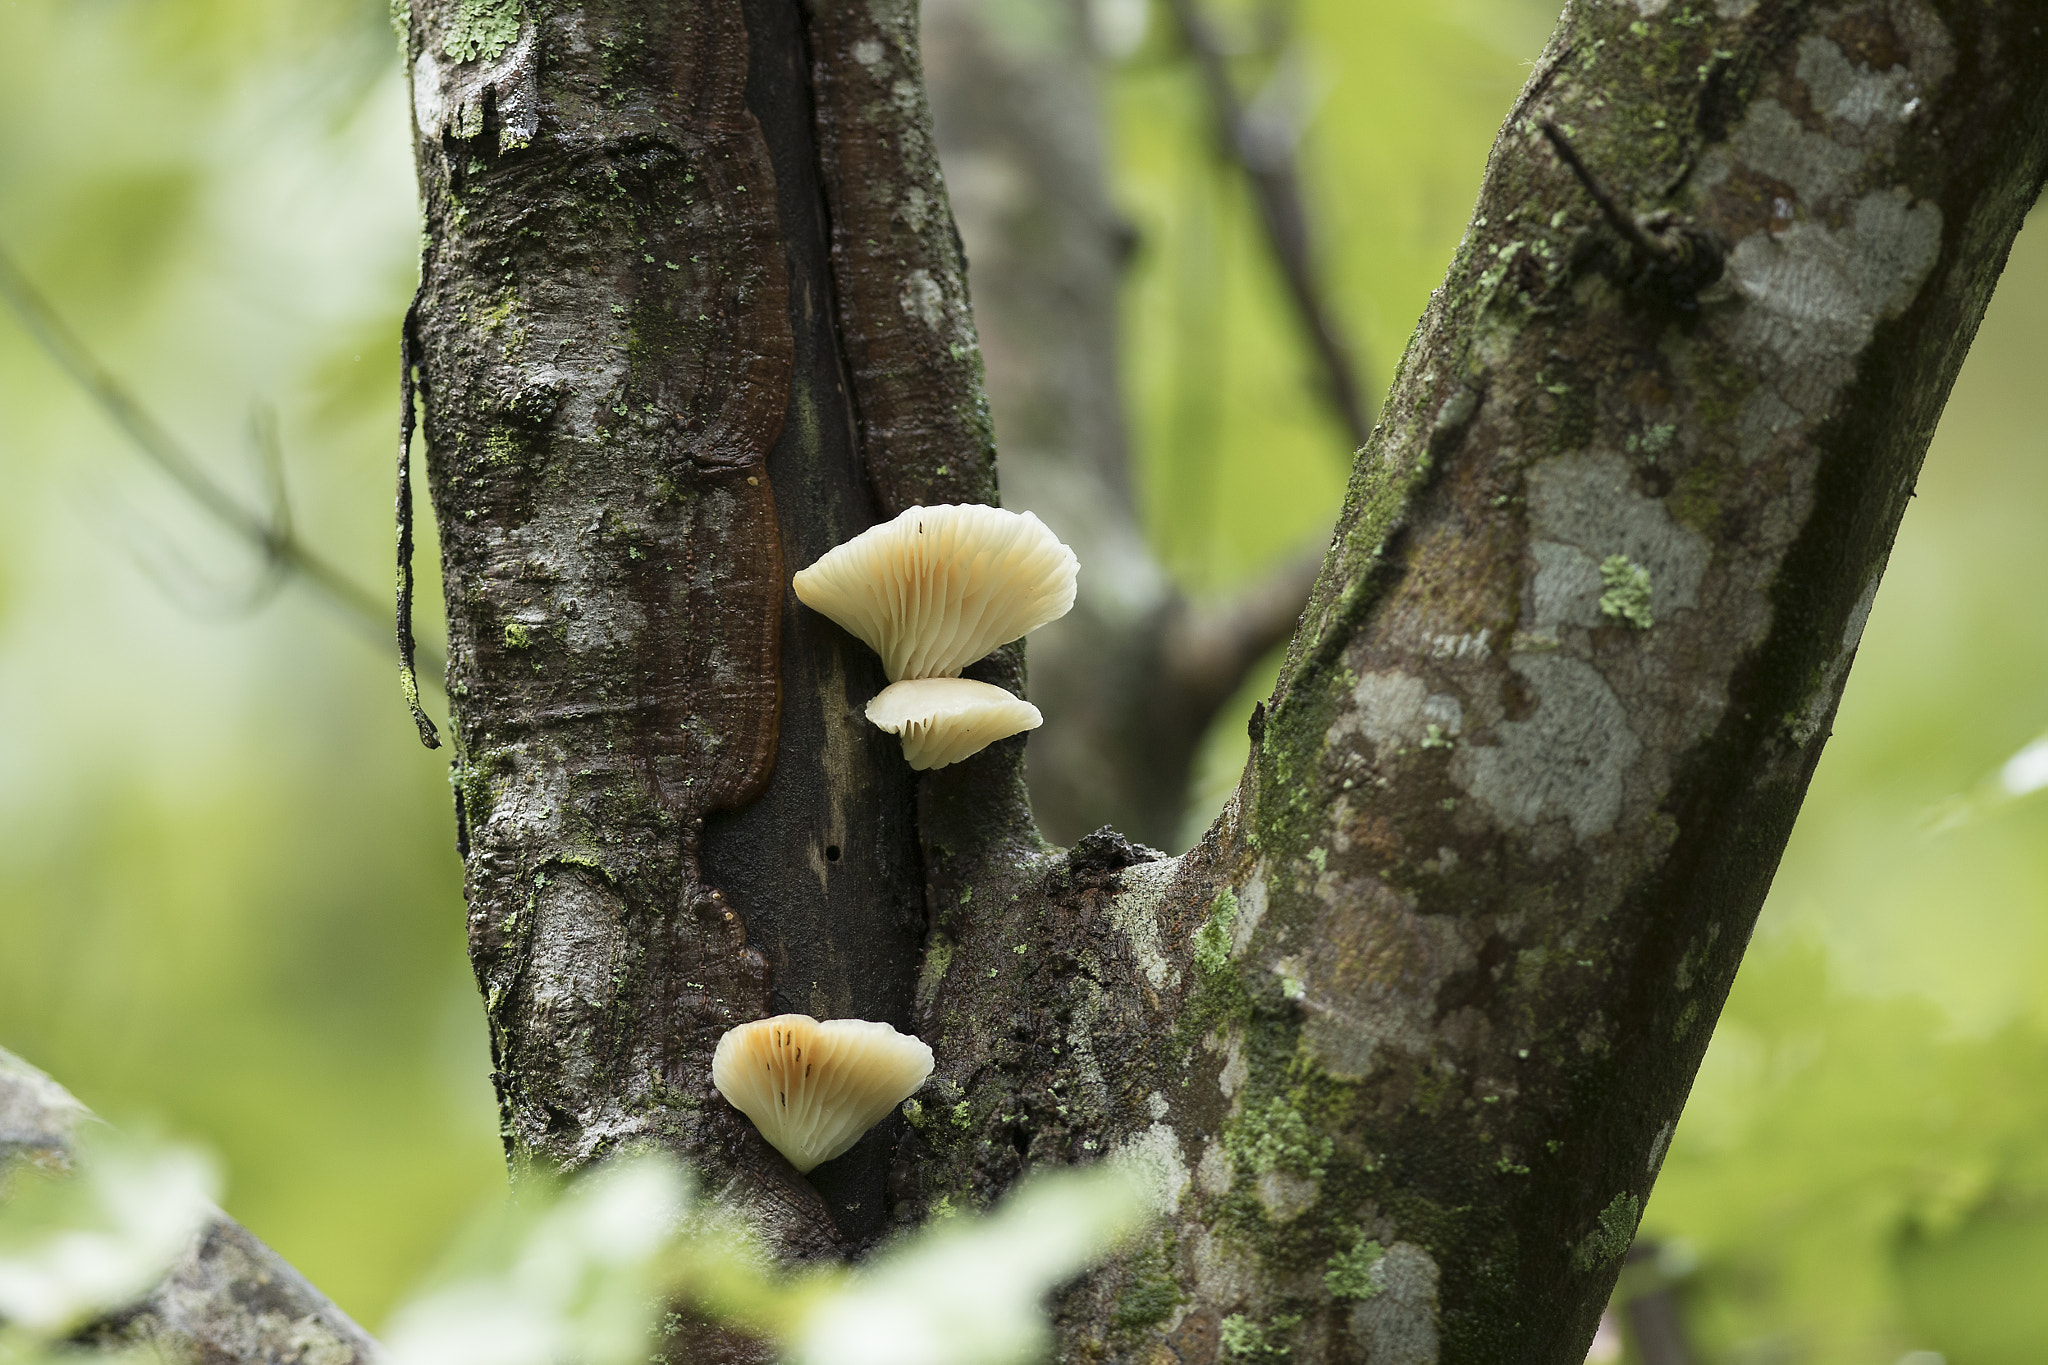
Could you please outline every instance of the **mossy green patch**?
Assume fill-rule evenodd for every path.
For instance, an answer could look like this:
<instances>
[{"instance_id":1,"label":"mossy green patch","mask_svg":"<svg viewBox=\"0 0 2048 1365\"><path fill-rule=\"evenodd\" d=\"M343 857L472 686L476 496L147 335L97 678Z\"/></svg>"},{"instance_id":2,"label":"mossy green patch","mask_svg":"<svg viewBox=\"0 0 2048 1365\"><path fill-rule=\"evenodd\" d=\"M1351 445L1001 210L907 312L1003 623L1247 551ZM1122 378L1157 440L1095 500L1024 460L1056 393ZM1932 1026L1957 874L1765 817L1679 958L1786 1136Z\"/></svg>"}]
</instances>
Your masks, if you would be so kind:
<instances>
[{"instance_id":1,"label":"mossy green patch","mask_svg":"<svg viewBox=\"0 0 2048 1365\"><path fill-rule=\"evenodd\" d=\"M1243 1314L1234 1314L1225 1318L1221 1325L1222 1344L1231 1357L1242 1360L1264 1360L1285 1358L1291 1353L1285 1338L1301 1323L1299 1314L1278 1315L1263 1324Z\"/></svg>"},{"instance_id":2,"label":"mossy green patch","mask_svg":"<svg viewBox=\"0 0 2048 1365\"><path fill-rule=\"evenodd\" d=\"M1384 1280L1375 1274L1386 1251L1378 1241L1366 1239L1361 1231L1354 1247L1331 1257L1327 1264L1323 1278L1325 1286L1333 1297L1367 1300L1385 1291Z\"/></svg>"},{"instance_id":3,"label":"mossy green patch","mask_svg":"<svg viewBox=\"0 0 2048 1365\"><path fill-rule=\"evenodd\" d=\"M443 53L457 62L494 61L517 39L522 16L520 0L461 0L442 43Z\"/></svg>"},{"instance_id":4,"label":"mossy green patch","mask_svg":"<svg viewBox=\"0 0 2048 1365\"><path fill-rule=\"evenodd\" d=\"M1226 968L1232 941L1232 931L1239 909L1238 901L1232 888L1224 887L1213 899L1208 916L1193 937L1193 955L1196 963L1208 972L1217 972Z\"/></svg>"},{"instance_id":5,"label":"mossy green patch","mask_svg":"<svg viewBox=\"0 0 2048 1365\"><path fill-rule=\"evenodd\" d=\"M1315 1130L1292 1101L1277 1095L1260 1106L1250 1106L1225 1132L1225 1147L1238 1165L1255 1175L1280 1170L1314 1180L1323 1177L1333 1150L1332 1138Z\"/></svg>"},{"instance_id":6,"label":"mossy green patch","mask_svg":"<svg viewBox=\"0 0 2048 1365\"><path fill-rule=\"evenodd\" d=\"M1112 1319L1115 1329L1125 1332L1135 1332L1167 1319L1184 1296L1173 1271L1176 1258L1172 1233L1151 1243L1130 1262L1131 1280L1117 1297Z\"/></svg>"},{"instance_id":7,"label":"mossy green patch","mask_svg":"<svg viewBox=\"0 0 2048 1365\"><path fill-rule=\"evenodd\" d=\"M1641 1206L1639 1198L1632 1194L1617 1194L1599 1216L1595 1228L1572 1250L1573 1267L1581 1273L1587 1273L1620 1259L1628 1251L1640 1218Z\"/></svg>"},{"instance_id":8,"label":"mossy green patch","mask_svg":"<svg viewBox=\"0 0 2048 1365\"><path fill-rule=\"evenodd\" d=\"M1647 630L1655 623L1651 608L1651 580L1648 570L1636 564L1625 555L1615 554L1603 561L1599 571L1604 590L1599 600L1599 609L1607 617L1624 621L1635 629Z\"/></svg>"}]
</instances>

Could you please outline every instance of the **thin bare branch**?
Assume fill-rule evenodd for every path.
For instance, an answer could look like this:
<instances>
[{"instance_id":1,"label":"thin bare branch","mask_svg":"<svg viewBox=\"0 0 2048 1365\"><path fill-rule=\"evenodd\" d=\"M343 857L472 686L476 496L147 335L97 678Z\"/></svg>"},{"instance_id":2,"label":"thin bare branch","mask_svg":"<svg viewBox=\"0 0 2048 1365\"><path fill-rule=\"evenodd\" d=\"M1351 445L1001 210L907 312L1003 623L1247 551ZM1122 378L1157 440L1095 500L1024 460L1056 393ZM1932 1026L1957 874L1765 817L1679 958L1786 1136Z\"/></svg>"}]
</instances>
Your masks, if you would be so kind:
<instances>
[{"instance_id":1,"label":"thin bare branch","mask_svg":"<svg viewBox=\"0 0 2048 1365\"><path fill-rule=\"evenodd\" d=\"M1361 394L1351 361L1354 354L1326 298L1313 262L1307 216L1292 137L1276 137L1249 115L1232 82L1222 46L1196 0L1169 0L1169 7L1198 68L1213 113L1221 153L1244 172L1268 243L1285 279L1292 304L1321 369L1325 395L1344 424L1354 450L1365 444L1371 430L1370 411Z\"/></svg>"},{"instance_id":2,"label":"thin bare branch","mask_svg":"<svg viewBox=\"0 0 2048 1365\"><path fill-rule=\"evenodd\" d=\"M270 572L295 574L358 626L386 639L386 616L373 595L300 541L283 506L283 486L274 417L255 416L253 422L258 455L268 468L265 479L273 506L268 513L253 511L217 482L177 439L86 347L4 249L0 249L0 294L37 344L144 456L220 526L261 554ZM438 678L443 670L438 651L426 651L428 676Z\"/></svg>"},{"instance_id":3,"label":"thin bare branch","mask_svg":"<svg viewBox=\"0 0 2048 1365\"><path fill-rule=\"evenodd\" d=\"M1204 729L1260 660L1292 635L1323 562L1320 550L1297 555L1272 569L1221 603L1187 610L1167 627L1162 644L1162 662L1170 688L1182 699L1182 710Z\"/></svg>"}]
</instances>

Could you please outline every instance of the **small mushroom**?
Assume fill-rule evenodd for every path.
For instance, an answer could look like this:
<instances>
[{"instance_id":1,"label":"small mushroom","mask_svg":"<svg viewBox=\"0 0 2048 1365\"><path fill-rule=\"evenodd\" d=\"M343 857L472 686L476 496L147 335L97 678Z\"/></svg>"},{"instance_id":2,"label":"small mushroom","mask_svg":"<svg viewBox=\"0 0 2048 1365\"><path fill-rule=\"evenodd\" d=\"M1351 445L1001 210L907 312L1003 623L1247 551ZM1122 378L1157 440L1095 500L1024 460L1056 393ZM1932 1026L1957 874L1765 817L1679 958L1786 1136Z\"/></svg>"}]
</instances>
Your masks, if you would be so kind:
<instances>
[{"instance_id":1,"label":"small mushroom","mask_svg":"<svg viewBox=\"0 0 2048 1365\"><path fill-rule=\"evenodd\" d=\"M971 504L916 507L839 545L793 577L797 598L863 640L880 654L889 680L950 677L996 648L1066 614L1074 602L1078 564L1073 552L1032 514Z\"/></svg>"},{"instance_id":2,"label":"small mushroom","mask_svg":"<svg viewBox=\"0 0 2048 1365\"><path fill-rule=\"evenodd\" d=\"M1000 688L982 682L958 678L911 679L890 684L867 704L866 717L881 730L901 735L904 758L914 770L940 769L970 756L995 741L1042 725L1039 709Z\"/></svg>"},{"instance_id":3,"label":"small mushroom","mask_svg":"<svg viewBox=\"0 0 2048 1365\"><path fill-rule=\"evenodd\" d=\"M744 1024L725 1033L716 1045L712 1067L713 1084L801 1174L849 1150L864 1133L922 1085L934 1066L931 1048L915 1036L900 1034L887 1023L846 1019L821 1022L803 1014L785 1014Z\"/></svg>"}]
</instances>

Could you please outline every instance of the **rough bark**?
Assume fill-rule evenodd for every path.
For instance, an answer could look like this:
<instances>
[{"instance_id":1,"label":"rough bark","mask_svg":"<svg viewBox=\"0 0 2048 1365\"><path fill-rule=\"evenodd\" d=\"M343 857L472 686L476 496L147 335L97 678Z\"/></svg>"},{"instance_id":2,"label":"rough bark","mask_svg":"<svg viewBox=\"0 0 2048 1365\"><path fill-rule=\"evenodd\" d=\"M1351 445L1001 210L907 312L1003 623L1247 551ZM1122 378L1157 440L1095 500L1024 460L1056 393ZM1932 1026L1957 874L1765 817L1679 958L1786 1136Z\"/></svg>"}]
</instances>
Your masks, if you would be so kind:
<instances>
[{"instance_id":1,"label":"rough bark","mask_svg":"<svg viewBox=\"0 0 2048 1365\"><path fill-rule=\"evenodd\" d=\"M1106 824L1148 843L1172 847L1179 841L1197 752L1210 723L1253 667L1292 633L1321 557L1301 554L1220 601L1196 602L1181 592L1148 549L1133 495L1119 381L1117 293L1132 231L1108 203L1097 105L1096 64L1081 5L1071 0L1031 0L1000 12L976 0L925 0L923 49L940 159L966 251L1008 506L1034 510L1073 547L1084 566L1074 613L1033 638L1029 694L1047 720L1032 739L1028 774L1033 813L1048 837L1068 843Z\"/></svg>"},{"instance_id":2,"label":"rough bark","mask_svg":"<svg viewBox=\"0 0 2048 1365\"><path fill-rule=\"evenodd\" d=\"M430 244L419 309L431 482L443 536L472 937L513 1153L571 1165L633 1136L670 1142L795 1255L847 1250L937 1204L988 1201L1030 1165L1124 1155L1157 1183L1159 1234L1063 1300L1069 1359L1564 1362L1584 1354L1812 769L1920 457L2010 241L2048 170L2048 46L2021 0L1574 4L1500 136L1471 228L1399 369L1232 807L1192 853L1170 860L1104 831L1058 853L1034 835L1014 739L914 783L854 710L880 681L872 659L787 599L786 568L909 500L994 496L960 268L934 163L907 0L844 7L719 2L514 11L496 49L464 42L475 8L446 0L413 13L413 76ZM704 1073L716 1032L741 1018L811 1002L917 1026L940 1060L907 1132L894 1120L806 1183L711 1094ZM1676 213L1647 257L1617 236L1538 130L1549 118L1624 207ZM974 671L1015 688L1022 652L1006 650Z\"/></svg>"},{"instance_id":3,"label":"rough bark","mask_svg":"<svg viewBox=\"0 0 2048 1365\"><path fill-rule=\"evenodd\" d=\"M90 1326L80 1337L98 1343L142 1347L165 1359L209 1365L370 1365L384 1357L374 1341L282 1258L227 1215L215 1213L160 1282L143 1300ZM53 1169L68 1169L76 1155L74 1134L79 1124L94 1121L88 1110L52 1079L7 1051L0 1049L0 1172L18 1160Z\"/></svg>"}]
</instances>

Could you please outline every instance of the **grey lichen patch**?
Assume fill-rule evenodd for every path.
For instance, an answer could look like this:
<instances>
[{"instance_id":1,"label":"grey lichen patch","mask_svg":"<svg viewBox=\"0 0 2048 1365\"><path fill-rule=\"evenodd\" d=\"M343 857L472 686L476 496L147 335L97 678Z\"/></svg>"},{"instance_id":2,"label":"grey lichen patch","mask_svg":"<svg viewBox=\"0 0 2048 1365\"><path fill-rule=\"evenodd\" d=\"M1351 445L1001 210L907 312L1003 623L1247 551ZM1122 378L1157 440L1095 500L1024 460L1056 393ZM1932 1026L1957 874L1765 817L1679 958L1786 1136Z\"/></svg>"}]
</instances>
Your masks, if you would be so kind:
<instances>
[{"instance_id":1,"label":"grey lichen patch","mask_svg":"<svg viewBox=\"0 0 2048 1365\"><path fill-rule=\"evenodd\" d=\"M1111 903L1110 921L1127 937L1134 955L1149 984L1156 990L1179 984L1179 973L1166 958L1159 919L1182 863L1178 857L1130 867L1123 872L1121 894ZM1220 968L1221 962L1213 964L1202 958L1204 934L1210 932L1208 922L1197 932L1196 955L1210 971ZM1233 919L1236 899L1232 896L1231 907ZM1233 895L1226 889L1218 898ZM1219 912L1212 911L1212 922Z\"/></svg>"},{"instance_id":2,"label":"grey lichen patch","mask_svg":"<svg viewBox=\"0 0 2048 1365\"><path fill-rule=\"evenodd\" d=\"M1259 1175L1254 1183L1254 1193L1267 1219L1276 1226L1291 1222L1314 1206L1320 1196L1321 1188L1319 1181L1280 1170L1270 1170Z\"/></svg>"},{"instance_id":3,"label":"grey lichen patch","mask_svg":"<svg viewBox=\"0 0 2048 1365\"><path fill-rule=\"evenodd\" d=\"M1588 662L1563 655L1516 654L1509 665L1525 681L1537 704L1529 720L1505 721L1494 727L1495 744L1463 746L1453 757L1452 777L1500 822L1525 828L1545 819L1564 819L1578 840L1604 834L1614 827L1623 802L1623 777L1641 751L1641 743L1629 727L1627 715L1606 679Z\"/></svg>"},{"instance_id":4,"label":"grey lichen patch","mask_svg":"<svg viewBox=\"0 0 2048 1365\"><path fill-rule=\"evenodd\" d=\"M1377 1365L1437 1365L1439 1350L1438 1266L1429 1253L1415 1243L1396 1241L1369 1273L1384 1290L1352 1307L1350 1326L1354 1345L1360 1349L1359 1358Z\"/></svg>"},{"instance_id":5,"label":"grey lichen patch","mask_svg":"<svg viewBox=\"0 0 2048 1365\"><path fill-rule=\"evenodd\" d=\"M1572 1250L1573 1268L1584 1274L1617 1261L1627 1252L1640 1219L1641 1207L1639 1198L1632 1194L1616 1194L1599 1216L1595 1226Z\"/></svg>"},{"instance_id":6,"label":"grey lichen patch","mask_svg":"<svg viewBox=\"0 0 2048 1365\"><path fill-rule=\"evenodd\" d=\"M1651 597L1652 586L1650 572L1624 555L1616 554L1600 562L1600 575L1603 591L1598 604L1603 616L1622 621L1639 630L1649 630L1654 624Z\"/></svg>"},{"instance_id":7,"label":"grey lichen patch","mask_svg":"<svg viewBox=\"0 0 2048 1365\"><path fill-rule=\"evenodd\" d=\"M1351 1249L1333 1255L1327 1262L1323 1277L1325 1288L1335 1298L1348 1298L1362 1301L1371 1299L1385 1292L1387 1287L1381 1270L1386 1253L1385 1249L1377 1240L1369 1239L1360 1230L1357 1241Z\"/></svg>"},{"instance_id":8,"label":"grey lichen patch","mask_svg":"<svg viewBox=\"0 0 2048 1365\"><path fill-rule=\"evenodd\" d=\"M1422 680L1401 671L1364 672L1352 688L1349 708L1329 728L1325 743L1334 749L1356 734L1381 750L1419 743L1429 723L1422 714L1430 690Z\"/></svg>"},{"instance_id":9,"label":"grey lichen patch","mask_svg":"<svg viewBox=\"0 0 2048 1365\"><path fill-rule=\"evenodd\" d=\"M1612 591L1606 566L1617 554L1645 572L1643 615L1664 620L1674 612L1697 607L1699 589L1711 557L1707 538L1676 520L1662 501L1633 491L1631 466L1625 456L1605 451L1589 451L1546 460L1531 470L1527 479L1532 561L1524 628L1549 633L1563 626L1595 627L1608 623L1605 595Z\"/></svg>"},{"instance_id":10,"label":"grey lichen patch","mask_svg":"<svg viewBox=\"0 0 2048 1365\"><path fill-rule=\"evenodd\" d=\"M1738 343L1761 349L1779 363L1780 393L1795 410L1813 413L1852 376L1855 356L1866 346L1878 322L1904 310L1917 295L1940 251L1942 212L1932 202L1914 202L1904 186L1873 189L1854 201L1840 230L1802 218L1778 233L1758 232L1739 241L1728 257L1727 280L1747 300L1735 335Z\"/></svg>"}]
</instances>

